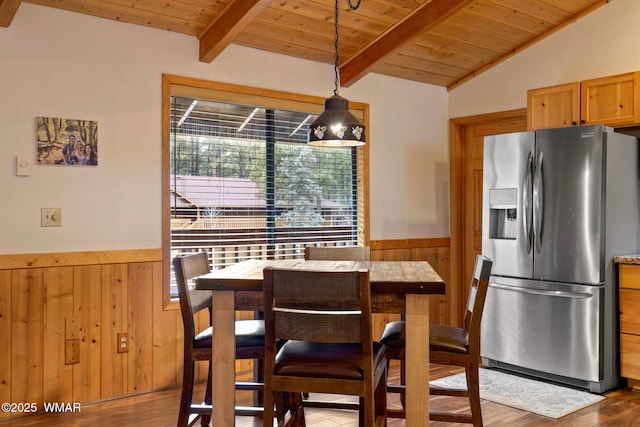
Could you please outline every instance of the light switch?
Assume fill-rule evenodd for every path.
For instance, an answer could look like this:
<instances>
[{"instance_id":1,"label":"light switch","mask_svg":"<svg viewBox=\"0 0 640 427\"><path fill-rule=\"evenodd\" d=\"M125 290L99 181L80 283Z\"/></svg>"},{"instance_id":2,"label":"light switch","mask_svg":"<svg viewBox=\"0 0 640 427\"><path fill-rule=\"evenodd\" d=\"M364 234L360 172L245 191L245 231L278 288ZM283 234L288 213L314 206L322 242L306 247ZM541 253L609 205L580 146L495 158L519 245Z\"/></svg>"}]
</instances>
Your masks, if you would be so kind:
<instances>
[{"instance_id":1,"label":"light switch","mask_svg":"<svg viewBox=\"0 0 640 427\"><path fill-rule=\"evenodd\" d=\"M44 227L61 226L61 208L41 208L41 226Z\"/></svg>"},{"instance_id":2,"label":"light switch","mask_svg":"<svg viewBox=\"0 0 640 427\"><path fill-rule=\"evenodd\" d=\"M16 175L19 176L29 176L31 172L31 163L27 156L16 156Z\"/></svg>"}]
</instances>

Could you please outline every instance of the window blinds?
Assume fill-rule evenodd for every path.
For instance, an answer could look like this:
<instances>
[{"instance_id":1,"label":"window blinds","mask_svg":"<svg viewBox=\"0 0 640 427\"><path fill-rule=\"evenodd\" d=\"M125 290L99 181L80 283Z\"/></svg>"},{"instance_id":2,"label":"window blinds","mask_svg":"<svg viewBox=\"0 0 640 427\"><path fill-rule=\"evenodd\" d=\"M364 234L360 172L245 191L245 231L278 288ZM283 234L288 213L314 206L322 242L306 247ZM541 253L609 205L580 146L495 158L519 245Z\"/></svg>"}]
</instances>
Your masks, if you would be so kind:
<instances>
[{"instance_id":1,"label":"window blinds","mask_svg":"<svg viewBox=\"0 0 640 427\"><path fill-rule=\"evenodd\" d=\"M307 126L316 118L317 113L268 108L180 96L171 96L170 185L171 255L206 250L215 269L250 258L265 259L297 258L303 256L305 245L356 245L358 241L358 208L358 161L356 148L313 147L306 145Z\"/></svg>"}]
</instances>

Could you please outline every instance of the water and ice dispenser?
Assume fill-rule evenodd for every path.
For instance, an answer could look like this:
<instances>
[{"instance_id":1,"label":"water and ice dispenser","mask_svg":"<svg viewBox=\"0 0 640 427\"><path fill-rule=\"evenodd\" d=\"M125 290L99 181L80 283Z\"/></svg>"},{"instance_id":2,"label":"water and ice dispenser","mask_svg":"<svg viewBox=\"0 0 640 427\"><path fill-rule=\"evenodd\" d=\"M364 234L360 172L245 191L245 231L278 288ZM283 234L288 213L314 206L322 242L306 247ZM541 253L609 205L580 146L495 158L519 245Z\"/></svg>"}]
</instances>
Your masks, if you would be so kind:
<instances>
[{"instance_id":1,"label":"water and ice dispenser","mask_svg":"<svg viewBox=\"0 0 640 427\"><path fill-rule=\"evenodd\" d=\"M494 239L516 239L517 233L517 188L497 188L489 190L489 238Z\"/></svg>"}]
</instances>

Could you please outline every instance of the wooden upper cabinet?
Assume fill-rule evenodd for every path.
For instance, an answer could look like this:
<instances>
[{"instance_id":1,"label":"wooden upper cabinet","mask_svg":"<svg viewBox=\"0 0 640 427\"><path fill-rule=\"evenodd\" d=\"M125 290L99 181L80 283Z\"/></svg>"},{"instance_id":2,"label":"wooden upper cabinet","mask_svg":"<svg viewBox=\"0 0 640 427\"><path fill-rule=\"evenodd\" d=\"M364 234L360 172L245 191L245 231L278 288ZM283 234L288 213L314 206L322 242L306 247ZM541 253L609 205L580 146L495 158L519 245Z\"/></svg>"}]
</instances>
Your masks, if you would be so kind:
<instances>
[{"instance_id":1,"label":"wooden upper cabinet","mask_svg":"<svg viewBox=\"0 0 640 427\"><path fill-rule=\"evenodd\" d=\"M640 122L640 93L639 82L640 72L633 72L624 74L582 81L581 86L581 116L583 124L603 123L610 126L617 126L634 124Z\"/></svg>"},{"instance_id":2,"label":"wooden upper cabinet","mask_svg":"<svg viewBox=\"0 0 640 427\"><path fill-rule=\"evenodd\" d=\"M536 129L571 126L578 124L593 124L600 123L613 127L636 124L640 123L640 72L633 72L624 74L529 90L527 94L527 129Z\"/></svg>"},{"instance_id":3,"label":"wooden upper cabinet","mask_svg":"<svg viewBox=\"0 0 640 427\"><path fill-rule=\"evenodd\" d=\"M527 127L529 130L546 128L563 127L578 124L580 117L580 86L579 82L571 83L536 89L529 90L527 93Z\"/></svg>"}]
</instances>

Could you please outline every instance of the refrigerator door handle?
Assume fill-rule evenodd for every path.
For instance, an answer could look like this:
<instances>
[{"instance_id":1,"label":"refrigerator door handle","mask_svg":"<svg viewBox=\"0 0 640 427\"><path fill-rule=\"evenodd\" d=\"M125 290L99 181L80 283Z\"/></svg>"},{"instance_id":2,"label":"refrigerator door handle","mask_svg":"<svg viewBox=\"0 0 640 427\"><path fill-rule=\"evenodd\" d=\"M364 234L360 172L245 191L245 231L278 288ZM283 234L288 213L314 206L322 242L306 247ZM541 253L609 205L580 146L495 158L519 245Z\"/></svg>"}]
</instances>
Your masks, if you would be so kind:
<instances>
[{"instance_id":1,"label":"refrigerator door handle","mask_svg":"<svg viewBox=\"0 0 640 427\"><path fill-rule=\"evenodd\" d=\"M527 253L531 252L533 245L532 215L533 215L531 199L529 192L532 184L533 164L533 153L529 151L525 177L525 184L522 191L524 216L523 217L523 222L524 230L527 241Z\"/></svg>"},{"instance_id":2,"label":"refrigerator door handle","mask_svg":"<svg viewBox=\"0 0 640 427\"><path fill-rule=\"evenodd\" d=\"M541 152L538 152L537 160L534 174L533 193L534 215L534 219L533 223L534 227L534 238L537 253L540 253L542 246L542 237L543 219L542 215L544 210L544 191L543 156Z\"/></svg>"},{"instance_id":3,"label":"refrigerator door handle","mask_svg":"<svg viewBox=\"0 0 640 427\"><path fill-rule=\"evenodd\" d=\"M535 295L580 299L588 299L593 297L593 295L589 293L575 292L571 292L555 290L534 289L515 286L510 286L502 285L494 283L489 283L489 287L492 288L509 291Z\"/></svg>"}]
</instances>

